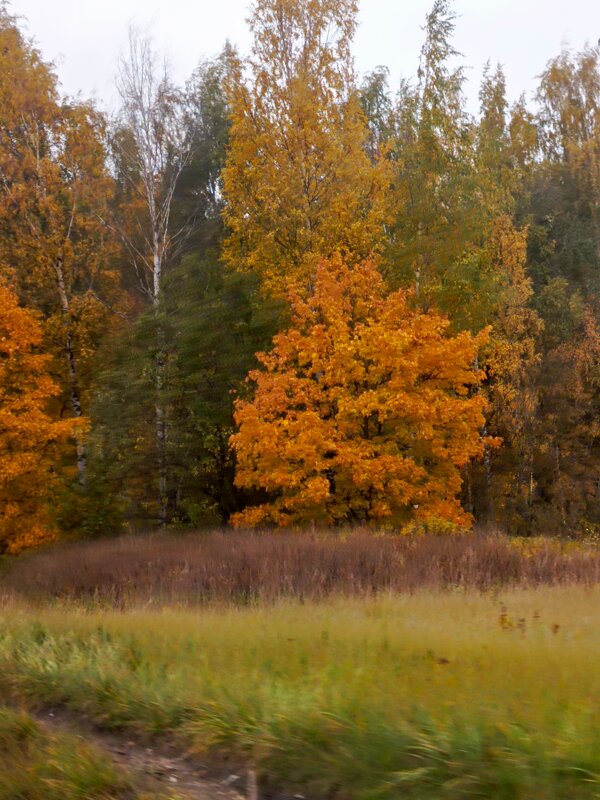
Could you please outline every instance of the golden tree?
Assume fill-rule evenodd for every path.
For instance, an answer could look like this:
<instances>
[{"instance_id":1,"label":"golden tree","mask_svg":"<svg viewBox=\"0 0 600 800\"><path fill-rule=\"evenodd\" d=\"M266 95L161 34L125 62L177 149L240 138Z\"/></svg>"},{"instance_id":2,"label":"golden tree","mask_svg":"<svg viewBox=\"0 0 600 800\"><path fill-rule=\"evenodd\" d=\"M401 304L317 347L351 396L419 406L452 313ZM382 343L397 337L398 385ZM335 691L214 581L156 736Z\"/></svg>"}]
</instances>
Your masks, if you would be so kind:
<instances>
[{"instance_id":1,"label":"golden tree","mask_svg":"<svg viewBox=\"0 0 600 800\"><path fill-rule=\"evenodd\" d=\"M461 469L473 458L483 454L484 397L469 390L479 385L483 374L472 367L478 350L487 338L487 330L475 337L466 332L449 337L447 319L435 313L423 313L412 309L407 294L401 290L388 295L382 278L371 260L350 268L338 256L319 264L313 293L305 300L298 294L292 297L293 327L275 337L272 352L258 355L263 367L250 373L249 380L255 384L254 399L237 401L235 418L240 430L231 439L238 458L237 484L266 491L274 499L233 516L234 525L366 522L385 522L400 526L412 520L442 520L461 525L471 521L457 499L462 484Z\"/></svg>"},{"instance_id":2,"label":"golden tree","mask_svg":"<svg viewBox=\"0 0 600 800\"><path fill-rule=\"evenodd\" d=\"M242 69L235 71L231 83L232 122L228 160L224 172L225 220L231 233L225 244L225 260L237 270L257 272L267 290L284 297L292 283L305 288L312 282L319 258L340 251L358 261L370 255L381 243L386 207L387 166L383 160L373 165L367 153L368 130L354 83L350 46L356 25L357 3L353 0L257 0L250 22L254 43L247 82Z\"/></svg>"},{"instance_id":3,"label":"golden tree","mask_svg":"<svg viewBox=\"0 0 600 800\"><path fill-rule=\"evenodd\" d=\"M54 469L60 444L78 431L82 434L83 420L52 421L45 410L49 399L60 392L48 373L48 356L36 352L42 340L41 328L35 316L29 311L19 307L14 293L0 284L0 551L13 553L52 538L54 533L48 512L48 499L52 489Z\"/></svg>"},{"instance_id":4,"label":"golden tree","mask_svg":"<svg viewBox=\"0 0 600 800\"><path fill-rule=\"evenodd\" d=\"M42 313L45 346L54 359L52 367L62 389L62 401L75 418L84 418L98 344L122 302L121 280L114 264L115 240L102 220L106 218L114 186L106 165L104 118L89 103L60 101L55 74L19 30L17 23L0 3L0 276L15 282L22 302ZM86 476L86 453L82 438L75 441L79 481L84 484Z\"/></svg>"}]
</instances>

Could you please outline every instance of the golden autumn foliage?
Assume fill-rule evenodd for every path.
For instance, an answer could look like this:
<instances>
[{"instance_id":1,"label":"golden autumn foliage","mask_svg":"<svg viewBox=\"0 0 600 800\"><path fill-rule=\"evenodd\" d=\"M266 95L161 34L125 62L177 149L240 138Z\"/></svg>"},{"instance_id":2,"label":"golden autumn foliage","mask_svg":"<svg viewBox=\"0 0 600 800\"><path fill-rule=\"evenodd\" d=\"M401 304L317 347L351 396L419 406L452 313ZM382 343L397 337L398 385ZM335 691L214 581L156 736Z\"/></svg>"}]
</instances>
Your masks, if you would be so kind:
<instances>
[{"instance_id":1,"label":"golden autumn foliage","mask_svg":"<svg viewBox=\"0 0 600 800\"><path fill-rule=\"evenodd\" d=\"M357 3L352 0L265 0L256 4L250 23L254 38L253 54L249 64L249 82L240 69L231 86L232 121L228 157L223 174L225 217L230 233L224 247L225 260L237 270L257 273L267 291L284 298L292 285L306 288L313 279L319 259L339 251L358 262L382 246L389 177L386 160L373 165L367 153L368 130L354 82L350 45L356 26Z\"/></svg>"},{"instance_id":2,"label":"golden autumn foliage","mask_svg":"<svg viewBox=\"0 0 600 800\"><path fill-rule=\"evenodd\" d=\"M206 525L232 520L236 525L374 524L406 531L430 527L449 531L470 521L524 535L600 535L600 47L560 53L541 73L534 110L522 98L512 106L503 69L487 63L481 84L479 113L469 111L466 70L453 43L457 17L454 0L431 0L417 72L394 89L384 64L362 77L355 69L352 51L361 0L251 0L248 21L252 45L245 59L228 43L219 58L202 61L186 84L173 84L149 40L130 29L129 51L118 67L119 112L110 117L80 95L64 97L55 67L42 54L6 1L0 0L0 288L0 378L0 555L52 537L51 520L64 535L118 532L126 526Z\"/></svg>"},{"instance_id":3,"label":"golden autumn foliage","mask_svg":"<svg viewBox=\"0 0 600 800\"><path fill-rule=\"evenodd\" d=\"M48 400L59 392L58 388L48 373L48 356L36 352L42 340L41 328L35 316L29 311L19 307L14 293L0 284L0 552L14 553L54 537L54 532L49 519L47 503L52 489L53 475L60 444L83 427L83 420L53 421L45 411Z\"/></svg>"},{"instance_id":4,"label":"golden autumn foliage","mask_svg":"<svg viewBox=\"0 0 600 800\"><path fill-rule=\"evenodd\" d=\"M80 101L61 101L52 69L17 29L15 20L3 13L0 17L0 214L0 273L17 284L23 302L42 311L49 345L55 345L64 360L65 339L69 332L78 345L77 354L81 362L93 356L99 328L106 325L107 311L100 298L112 305L118 302L118 274L110 262L118 251L103 219L107 216L114 185L106 166L105 119L91 104Z\"/></svg>"},{"instance_id":5,"label":"golden autumn foliage","mask_svg":"<svg viewBox=\"0 0 600 800\"><path fill-rule=\"evenodd\" d=\"M114 261L118 252L113 234L105 223L115 186L107 168L106 119L90 103L60 99L54 69L43 61L39 52L21 33L16 22L0 4L0 279L9 280L17 289L21 303L41 313L45 349L53 358L52 370L61 389L61 405L70 405L73 417L85 417L92 383L91 377L100 340L115 317L115 309L127 307ZM82 441L77 439L76 450L79 478L85 484L86 454Z\"/></svg>"},{"instance_id":6,"label":"golden autumn foliage","mask_svg":"<svg viewBox=\"0 0 600 800\"><path fill-rule=\"evenodd\" d=\"M441 520L464 525L471 521L456 498L461 488L461 468L483 452L484 397L469 390L479 385L483 375L472 367L478 350L487 338L487 330L475 337L468 333L448 336L448 320L434 312L422 313L411 308L409 296L402 290L387 294L383 279L371 260L351 269L337 256L319 265L313 294L307 300L298 295L292 296L293 327L275 337L272 352L258 356L264 368L253 371L248 378L255 384L254 399L237 401L235 418L240 430L231 439L238 460L237 483L242 487L266 490L274 499L233 516L236 526L268 524L287 525L311 522L328 524L361 521L402 525L414 519L425 521Z\"/></svg>"}]
</instances>

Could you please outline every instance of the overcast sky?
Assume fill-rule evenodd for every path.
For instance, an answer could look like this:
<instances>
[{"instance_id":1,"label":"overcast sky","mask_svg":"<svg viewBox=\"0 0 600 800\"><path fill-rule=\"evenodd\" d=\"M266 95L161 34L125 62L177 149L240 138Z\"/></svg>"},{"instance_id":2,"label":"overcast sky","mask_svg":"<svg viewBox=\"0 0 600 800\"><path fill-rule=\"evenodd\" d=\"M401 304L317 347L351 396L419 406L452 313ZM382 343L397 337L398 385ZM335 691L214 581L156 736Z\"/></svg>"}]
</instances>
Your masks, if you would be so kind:
<instances>
[{"instance_id":1,"label":"overcast sky","mask_svg":"<svg viewBox=\"0 0 600 800\"><path fill-rule=\"evenodd\" d=\"M129 23L149 28L158 48L167 52L174 77L183 81L202 58L217 54L227 38L245 52L249 48L249 37L245 23L250 0L11 0L11 12L26 18L28 32L36 40L46 59L55 61L65 93L95 97L104 107L112 107L115 98L114 77L118 54L124 47ZM464 54L471 78L469 93L473 106L483 65L487 59L504 64L507 75L509 95L513 100L523 91L530 93L535 85L535 79L549 59L558 53L564 44L580 49L587 41L595 44L600 37L600 0L455 0L455 8L460 17L457 24L456 47ZM415 74L422 37L421 26L433 0L360 0L360 26L355 45L356 64L361 73L383 63L390 68L393 86L401 77Z\"/></svg>"}]
</instances>

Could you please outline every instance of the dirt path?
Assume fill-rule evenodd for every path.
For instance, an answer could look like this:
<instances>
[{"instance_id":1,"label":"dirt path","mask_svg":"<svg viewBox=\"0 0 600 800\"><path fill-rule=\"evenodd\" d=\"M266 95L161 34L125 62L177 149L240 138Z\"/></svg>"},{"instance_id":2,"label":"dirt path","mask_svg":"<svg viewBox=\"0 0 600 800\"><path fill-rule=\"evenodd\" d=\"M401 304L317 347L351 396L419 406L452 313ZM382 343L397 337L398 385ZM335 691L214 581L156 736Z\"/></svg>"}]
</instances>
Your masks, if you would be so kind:
<instances>
[{"instance_id":1,"label":"dirt path","mask_svg":"<svg viewBox=\"0 0 600 800\"><path fill-rule=\"evenodd\" d=\"M61 709L49 709L35 715L37 720L47 731L62 731L81 738L109 756L116 765L126 772L138 790L162 797L175 797L179 800L244 800L248 795L251 800L257 800L252 780L242 773L232 773L224 769L220 771L209 769L207 765L182 753L174 745L167 743L146 743L126 734L105 732L81 718Z\"/></svg>"}]
</instances>

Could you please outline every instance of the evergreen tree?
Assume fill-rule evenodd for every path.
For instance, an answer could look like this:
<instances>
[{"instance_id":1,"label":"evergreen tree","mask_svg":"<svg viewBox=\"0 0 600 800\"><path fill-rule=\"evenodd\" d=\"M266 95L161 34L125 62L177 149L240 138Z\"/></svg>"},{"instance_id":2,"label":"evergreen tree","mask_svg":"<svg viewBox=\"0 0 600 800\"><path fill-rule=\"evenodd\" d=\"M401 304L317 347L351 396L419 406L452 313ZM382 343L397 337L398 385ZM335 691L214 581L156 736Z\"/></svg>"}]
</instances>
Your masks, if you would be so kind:
<instances>
[{"instance_id":1,"label":"evergreen tree","mask_svg":"<svg viewBox=\"0 0 600 800\"><path fill-rule=\"evenodd\" d=\"M452 45L455 17L448 0L435 0L432 11L428 13L416 87L405 83L398 98L396 143L393 155L396 221L392 229L391 246L386 258L387 272L393 285L409 285L414 287L419 302L425 307L436 302L436 295L442 276L463 253L478 232L479 199L476 190L473 152L474 148L474 127L465 110L463 93L464 73L462 67L454 67L452 62L459 55Z\"/></svg>"}]
</instances>

